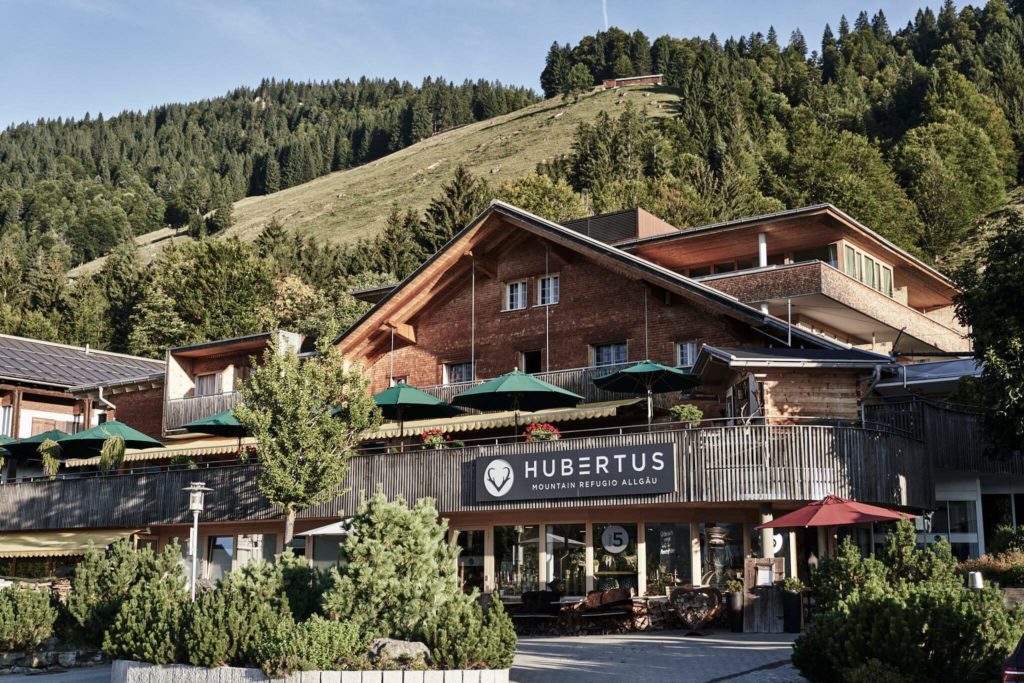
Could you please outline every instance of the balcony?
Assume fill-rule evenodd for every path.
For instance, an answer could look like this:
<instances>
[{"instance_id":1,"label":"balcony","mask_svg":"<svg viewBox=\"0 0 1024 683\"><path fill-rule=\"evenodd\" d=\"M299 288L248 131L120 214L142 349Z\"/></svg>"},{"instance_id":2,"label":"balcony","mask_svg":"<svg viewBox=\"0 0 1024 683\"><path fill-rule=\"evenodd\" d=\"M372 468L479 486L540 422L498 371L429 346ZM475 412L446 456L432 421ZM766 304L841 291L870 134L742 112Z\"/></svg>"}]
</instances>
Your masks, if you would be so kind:
<instances>
[{"instance_id":1,"label":"balcony","mask_svg":"<svg viewBox=\"0 0 1024 683\"><path fill-rule=\"evenodd\" d=\"M903 334L899 350L958 352L970 352L970 343L963 329L950 327L935 319L937 314L928 315L881 293L823 262L815 261L755 269L699 278L702 282L752 305L767 303L772 314L784 320L790 312L787 307L791 304L795 324L803 323L848 336L857 344L893 342Z\"/></svg>"},{"instance_id":2,"label":"balcony","mask_svg":"<svg viewBox=\"0 0 1024 683\"><path fill-rule=\"evenodd\" d=\"M612 505L709 504L767 501L806 501L833 494L865 501L929 507L934 502L931 469L923 441L895 430L833 425L744 425L578 436L547 443L510 442L439 450L415 450L398 453L369 452L353 456L342 494L299 515L306 518L334 518L352 513L362 492L380 489L390 497L400 495L409 500L432 496L442 512L598 507ZM258 464L233 462L190 469L171 469L65 479L28 481L0 486L0 530L124 527L187 523L186 499L181 489L193 481L203 481L213 489L202 519L206 522L280 518L280 511L271 506L254 483ZM646 495L498 502L477 501L474 483L477 457L552 452L570 455L578 449L599 447L632 448L672 442L676 476L672 492Z\"/></svg>"},{"instance_id":3,"label":"balcony","mask_svg":"<svg viewBox=\"0 0 1024 683\"><path fill-rule=\"evenodd\" d=\"M165 431L169 432L179 430L186 424L195 420L210 416L220 412L234 408L241 400L241 392L225 392L223 393L201 396L169 399L166 404L165 417Z\"/></svg>"},{"instance_id":4,"label":"balcony","mask_svg":"<svg viewBox=\"0 0 1024 683\"><path fill-rule=\"evenodd\" d=\"M621 400L630 395L601 390L593 383L593 379L610 374L635 364L627 363L594 367L588 367L533 373L533 377L583 396L585 403ZM458 394L488 380L478 380L474 381L419 387L424 391L448 403ZM668 408L678 402L679 392L664 394L655 394L654 399L655 406Z\"/></svg>"}]
</instances>

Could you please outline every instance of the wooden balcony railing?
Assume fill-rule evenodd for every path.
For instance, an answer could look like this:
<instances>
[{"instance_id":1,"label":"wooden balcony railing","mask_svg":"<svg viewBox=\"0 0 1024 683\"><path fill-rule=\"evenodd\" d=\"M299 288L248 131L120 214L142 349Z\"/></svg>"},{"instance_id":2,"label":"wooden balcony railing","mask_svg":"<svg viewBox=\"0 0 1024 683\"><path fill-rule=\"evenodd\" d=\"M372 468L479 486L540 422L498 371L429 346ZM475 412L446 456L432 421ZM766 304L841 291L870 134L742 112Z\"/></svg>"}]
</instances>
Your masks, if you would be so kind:
<instances>
[{"instance_id":1,"label":"wooden balcony railing","mask_svg":"<svg viewBox=\"0 0 1024 683\"><path fill-rule=\"evenodd\" d=\"M630 394L614 393L600 389L593 383L593 379L616 372L633 364L628 363L594 367L586 367L535 373L532 376L549 383L576 393L584 397L584 403L589 403L627 399ZM426 392L450 403L454 396L487 380L477 380L470 382L466 382L420 387ZM656 405L668 407L678 402L679 393L655 395Z\"/></svg>"},{"instance_id":2,"label":"wooden balcony railing","mask_svg":"<svg viewBox=\"0 0 1024 683\"><path fill-rule=\"evenodd\" d=\"M894 431L835 425L752 425L728 426L570 438L542 443L515 442L453 449L360 454L352 458L343 494L301 513L304 518L334 518L352 513L362 494L380 489L388 496L400 495L409 500L432 496L442 512L690 503L718 504L751 501L810 500L833 494L879 503L900 503L928 508L933 502L934 489L930 468L922 442ZM182 489L192 481L204 481L211 489L203 521L223 521L276 518L280 515L258 490L255 481L258 465L251 463L189 470L179 469L16 483L0 486L0 530L54 529L84 527L123 527L187 522L186 499ZM654 495L494 503L475 501L475 460L481 456L538 452L569 452L581 448L612 446L626 449L666 441L673 442L677 478L673 492Z\"/></svg>"},{"instance_id":3,"label":"wooden balcony railing","mask_svg":"<svg viewBox=\"0 0 1024 683\"><path fill-rule=\"evenodd\" d=\"M234 408L241 400L241 392L225 392L217 394L184 398L170 399L166 402L165 418L165 430L170 431L179 429L184 425L195 420L210 416L225 410Z\"/></svg>"}]
</instances>

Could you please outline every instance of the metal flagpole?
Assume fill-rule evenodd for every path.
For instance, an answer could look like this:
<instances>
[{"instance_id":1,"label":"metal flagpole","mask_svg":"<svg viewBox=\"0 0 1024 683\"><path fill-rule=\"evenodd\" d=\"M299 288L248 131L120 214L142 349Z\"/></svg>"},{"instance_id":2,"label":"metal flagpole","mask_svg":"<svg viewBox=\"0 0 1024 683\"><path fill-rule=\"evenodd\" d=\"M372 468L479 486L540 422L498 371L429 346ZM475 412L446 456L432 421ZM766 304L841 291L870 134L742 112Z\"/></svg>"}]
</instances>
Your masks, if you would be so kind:
<instances>
[{"instance_id":1,"label":"metal flagpole","mask_svg":"<svg viewBox=\"0 0 1024 683\"><path fill-rule=\"evenodd\" d=\"M548 288L548 300L545 309L545 370L550 373L550 357L549 334L549 315L552 295L553 291L549 268L549 245L545 245L545 276Z\"/></svg>"},{"instance_id":2,"label":"metal flagpole","mask_svg":"<svg viewBox=\"0 0 1024 683\"><path fill-rule=\"evenodd\" d=\"M645 336L645 360L650 360L649 350L648 316L647 295L648 291L646 286L644 286L644 306Z\"/></svg>"}]
</instances>

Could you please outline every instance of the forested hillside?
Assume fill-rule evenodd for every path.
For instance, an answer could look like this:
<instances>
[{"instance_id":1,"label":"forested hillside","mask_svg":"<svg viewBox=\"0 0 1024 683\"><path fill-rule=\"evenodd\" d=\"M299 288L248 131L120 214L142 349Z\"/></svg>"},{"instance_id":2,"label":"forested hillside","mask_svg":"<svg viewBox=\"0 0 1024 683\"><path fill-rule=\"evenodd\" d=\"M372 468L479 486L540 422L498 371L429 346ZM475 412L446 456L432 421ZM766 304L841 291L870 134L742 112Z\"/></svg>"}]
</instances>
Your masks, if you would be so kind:
<instances>
[{"instance_id":1,"label":"forested hillside","mask_svg":"<svg viewBox=\"0 0 1024 683\"><path fill-rule=\"evenodd\" d=\"M638 116L599 120L582 130L574 152L547 171L590 195L597 212L639 203L681 227L818 202L831 202L895 241L929 259L938 260L967 236L978 217L1000 206L1021 177L1021 154L1024 144L1024 2L1010 7L1002 0L992 0L982 7L943 5L937 14L924 8L908 26L892 30L883 13L862 13L850 24L845 17L823 31L820 45L811 45L800 31L781 41L774 30L721 41L662 36L651 43L644 34L614 29L583 38L576 46L553 44L540 82L547 96L570 91L581 78L597 84L602 78L657 72L680 96L677 114L654 125Z\"/></svg>"},{"instance_id":2,"label":"forested hillside","mask_svg":"<svg viewBox=\"0 0 1024 683\"><path fill-rule=\"evenodd\" d=\"M549 101L433 137L438 130L531 103L530 92L487 84L426 83L423 90L382 82L319 85L265 84L270 91L243 91L207 104L169 107L103 122L47 123L19 127L0 135L0 331L155 355L167 346L258 331L279 325L310 334L333 335L366 308L345 291L405 276L495 196L555 220L641 205L682 228L819 202L830 202L944 270L972 257L963 247L985 240L977 221L1020 199L1024 129L1024 21L1020 7L993 0L982 7L923 9L909 25L893 31L880 11L824 28L821 44L812 47L799 31L782 41L773 30L732 39L657 37L611 29L569 45L553 44L540 80ZM245 213L245 242L232 237L230 199L275 189L384 154L417 143L373 162L265 197L248 197L235 209ZM125 237L169 224L189 226L191 235L142 258ZM601 78L664 72L666 87L592 92ZM69 281L67 266L117 246L110 257Z\"/></svg>"},{"instance_id":3,"label":"forested hillside","mask_svg":"<svg viewBox=\"0 0 1024 683\"><path fill-rule=\"evenodd\" d=\"M0 135L0 222L5 236L23 235L30 250L62 245L58 258L71 266L104 254L132 237L169 225L199 236L226 228L230 223L231 203L242 197L273 192L386 155L443 130L512 111L537 100L531 91L483 81L456 84L428 78L417 88L406 82L365 79L322 83L264 82L257 88L239 88L225 96L195 103L163 105L144 113L128 112L109 118L85 116L82 120L53 120L10 127Z\"/></svg>"}]
</instances>

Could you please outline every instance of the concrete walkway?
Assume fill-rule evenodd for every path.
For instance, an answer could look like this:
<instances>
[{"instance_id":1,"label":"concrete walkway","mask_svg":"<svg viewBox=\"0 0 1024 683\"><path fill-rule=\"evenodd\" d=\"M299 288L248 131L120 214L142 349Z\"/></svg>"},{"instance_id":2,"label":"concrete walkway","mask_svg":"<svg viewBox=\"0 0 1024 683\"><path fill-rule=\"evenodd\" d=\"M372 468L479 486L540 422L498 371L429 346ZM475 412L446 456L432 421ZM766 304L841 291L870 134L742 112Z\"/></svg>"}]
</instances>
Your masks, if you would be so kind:
<instances>
[{"instance_id":1,"label":"concrete walkway","mask_svg":"<svg viewBox=\"0 0 1024 683\"><path fill-rule=\"evenodd\" d=\"M686 637L681 630L617 635L566 637L520 637L511 677L513 683L610 683L622 681L697 683L806 683L789 662L793 635L736 634L727 632L715 632L702 637Z\"/></svg>"}]
</instances>

